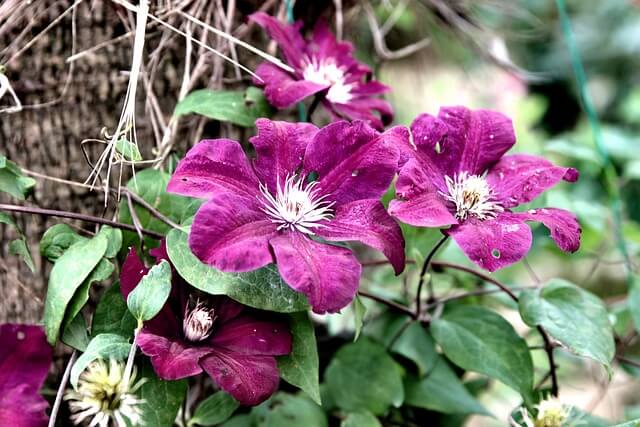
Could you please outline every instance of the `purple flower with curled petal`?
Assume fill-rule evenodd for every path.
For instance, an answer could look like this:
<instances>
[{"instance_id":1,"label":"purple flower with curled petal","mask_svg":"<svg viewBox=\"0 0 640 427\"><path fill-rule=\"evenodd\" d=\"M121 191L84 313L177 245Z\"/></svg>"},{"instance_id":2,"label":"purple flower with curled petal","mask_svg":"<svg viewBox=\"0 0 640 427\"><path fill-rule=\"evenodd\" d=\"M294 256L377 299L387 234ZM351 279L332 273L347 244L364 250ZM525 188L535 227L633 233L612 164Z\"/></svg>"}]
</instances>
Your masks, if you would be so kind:
<instances>
[{"instance_id":1,"label":"purple flower with curled petal","mask_svg":"<svg viewBox=\"0 0 640 427\"><path fill-rule=\"evenodd\" d=\"M338 42L330 31L326 23L321 20L316 24L311 40L307 41L300 34L301 23L287 25L264 13L259 12L251 15L250 19L265 29L271 38L277 42L287 63L294 71L288 72L270 62L264 62L257 68L256 73L262 81L256 79L255 83L265 87L265 95L270 103L278 108L286 108L312 95L319 95L322 103L335 118L343 118L364 120L377 129L381 129L393 120L393 112L389 103L377 97L388 91L388 87L376 81L370 80L371 72L369 67L356 61L353 56L353 44L346 42Z\"/></svg>"},{"instance_id":2,"label":"purple flower with curled petal","mask_svg":"<svg viewBox=\"0 0 640 427\"><path fill-rule=\"evenodd\" d=\"M25 427L38 427L47 426L48 418L45 411L48 406L47 400L40 396L39 391L47 376L52 360L52 349L48 344L42 327L33 325L4 324L0 326L0 426Z\"/></svg>"},{"instance_id":3,"label":"purple flower with curled petal","mask_svg":"<svg viewBox=\"0 0 640 427\"><path fill-rule=\"evenodd\" d=\"M525 221L540 221L550 230L552 238L563 251L574 252L579 248L581 229L573 213L557 208L532 209L524 212L515 212L510 209L531 201L544 191L562 180L574 182L579 178L576 169L555 166L545 159L525 154L504 155L515 143L515 134L510 120L500 113L484 110L471 111L463 107L442 108L437 118L427 114L420 115L412 124L413 145L403 145L400 171L397 183L397 199L390 203L389 212L401 221L415 226L432 227L452 226L442 232L453 238L467 256L478 265L490 271L494 271L518 261L526 255L532 243L532 233Z\"/></svg>"},{"instance_id":4,"label":"purple flower with curled petal","mask_svg":"<svg viewBox=\"0 0 640 427\"><path fill-rule=\"evenodd\" d=\"M409 137L406 128L397 127L381 134L362 122L337 122L320 129L308 123L290 123L259 119L256 123L258 134L250 140L256 150L257 158L252 163L248 160L239 143L227 139L205 140L193 147L179 164L168 185L168 191L184 195L209 199L199 210L194 219L189 238L190 248L200 260L225 272L241 272L255 270L275 261L283 280L294 289L305 294L316 313L337 312L352 300L357 290L362 267L350 249L326 243L356 240L383 252L398 273L404 269L404 243L399 226L387 213L380 200L396 173L399 155L398 146Z\"/></svg>"},{"instance_id":5,"label":"purple flower with curled petal","mask_svg":"<svg viewBox=\"0 0 640 427\"><path fill-rule=\"evenodd\" d=\"M260 312L244 306L224 296L200 295L174 272L172 291L167 302L158 315L145 324L137 338L137 343L143 353L150 357L155 371L160 378L174 380L197 375L205 371L219 387L227 392L242 404L252 406L261 403L278 389L279 375L275 356L290 354L291 348L291 336L285 323L264 319ZM122 293L125 299L148 271L133 249L124 262L120 276ZM169 260L163 243L161 247L151 251L158 263L164 259Z\"/></svg>"}]
</instances>

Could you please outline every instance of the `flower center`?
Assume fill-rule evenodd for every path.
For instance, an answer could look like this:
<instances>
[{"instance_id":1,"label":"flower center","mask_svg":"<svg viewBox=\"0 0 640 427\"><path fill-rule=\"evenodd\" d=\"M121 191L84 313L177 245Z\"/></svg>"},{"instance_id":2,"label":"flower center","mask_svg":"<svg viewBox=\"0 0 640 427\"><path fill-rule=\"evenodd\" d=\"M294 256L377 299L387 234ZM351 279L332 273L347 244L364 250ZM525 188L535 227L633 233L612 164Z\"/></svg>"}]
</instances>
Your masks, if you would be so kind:
<instances>
[{"instance_id":1,"label":"flower center","mask_svg":"<svg viewBox=\"0 0 640 427\"><path fill-rule=\"evenodd\" d=\"M330 85L326 97L330 101L334 103L346 103L353 98L351 93L352 85L345 83L345 74L343 69L337 66L335 62L331 60L318 60L314 58L309 59L304 67L303 74L304 80L323 85Z\"/></svg>"},{"instance_id":2,"label":"flower center","mask_svg":"<svg viewBox=\"0 0 640 427\"><path fill-rule=\"evenodd\" d=\"M183 331L186 339L192 342L199 342L209 337L213 331L213 326L216 316L213 308L209 308L203 303L198 300L194 308L190 310L188 302L185 311L185 315L183 321Z\"/></svg>"},{"instance_id":3,"label":"flower center","mask_svg":"<svg viewBox=\"0 0 640 427\"><path fill-rule=\"evenodd\" d=\"M469 175L466 171L459 174L454 174L453 178L445 175L445 182L448 190L448 194L441 192L444 197L455 205L456 209L456 218L460 220L466 220L470 214L480 220L484 220L496 217L503 209L499 203L492 201L493 197L493 193L491 188L483 176L475 175Z\"/></svg>"},{"instance_id":4,"label":"flower center","mask_svg":"<svg viewBox=\"0 0 640 427\"><path fill-rule=\"evenodd\" d=\"M334 201L329 203L326 199L327 195L323 196L319 195L316 188L317 181L305 184L305 179L301 176L294 175L286 178L284 187L278 182L277 191L275 197L268 191L267 187L261 184L260 190L264 198L262 211L268 215L273 223L278 224L277 230L290 229L311 235L315 234L312 229L324 226L318 222L332 218Z\"/></svg>"}]
</instances>

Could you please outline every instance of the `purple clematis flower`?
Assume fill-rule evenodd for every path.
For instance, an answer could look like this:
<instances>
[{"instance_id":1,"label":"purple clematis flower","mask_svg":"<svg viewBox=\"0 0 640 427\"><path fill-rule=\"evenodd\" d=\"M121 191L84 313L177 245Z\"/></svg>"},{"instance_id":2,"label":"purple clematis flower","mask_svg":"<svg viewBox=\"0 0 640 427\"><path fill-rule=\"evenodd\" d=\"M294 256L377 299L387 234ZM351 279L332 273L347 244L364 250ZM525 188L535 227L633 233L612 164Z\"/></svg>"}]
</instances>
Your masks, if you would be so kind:
<instances>
[{"instance_id":1,"label":"purple clematis flower","mask_svg":"<svg viewBox=\"0 0 640 427\"><path fill-rule=\"evenodd\" d=\"M369 79L371 75L371 68L356 61L353 56L353 45L348 42L338 42L324 21L320 20L316 25L311 40L305 41L300 32L302 23L287 25L264 13L259 12L251 15L250 19L265 29L271 38L277 42L287 64L295 70L292 74L269 62L264 62L257 68L256 73L262 81L256 79L255 83L265 87L265 95L270 103L278 108L286 108L312 95L319 95L322 103L334 117L363 120L380 130L393 120L393 112L389 103L377 97L389 90L387 86Z\"/></svg>"},{"instance_id":2,"label":"purple clematis flower","mask_svg":"<svg viewBox=\"0 0 640 427\"><path fill-rule=\"evenodd\" d=\"M453 238L467 256L478 265L490 271L494 271L518 261L526 255L532 243L532 233L525 221L540 221L550 230L552 238L563 251L574 252L579 248L581 229L573 213L557 208L532 209L524 212L514 212L510 209L531 201L561 180L574 182L579 178L576 169L555 166L545 159L525 154L504 155L515 143L515 136L510 119L500 113L484 110L471 111L463 107L448 107L441 109L437 118L424 113L412 123L413 146L404 146L399 176L396 187L398 198L390 203L389 212L401 221L415 226L432 227L452 226L442 232Z\"/></svg>"},{"instance_id":3,"label":"purple clematis flower","mask_svg":"<svg viewBox=\"0 0 640 427\"><path fill-rule=\"evenodd\" d=\"M36 427L47 426L48 418L45 411L48 406L47 400L40 396L39 391L47 376L52 360L52 349L48 344L42 327L33 325L4 324L0 326L0 426L25 427Z\"/></svg>"},{"instance_id":4,"label":"purple clematis flower","mask_svg":"<svg viewBox=\"0 0 640 427\"><path fill-rule=\"evenodd\" d=\"M398 224L388 215L380 200L396 173L399 154L398 145L409 136L406 128L397 127L381 134L362 122L337 122L320 129L308 123L290 123L259 119L256 123L258 134L250 140L257 152L257 159L252 163L248 160L239 143L227 139L205 140L193 147L179 164L168 185L168 191L184 195L210 199L199 210L194 219L189 238L190 247L196 256L204 262L226 272L241 272L254 270L276 261L283 280L294 289L305 294L316 313L337 312L352 300L358 288L362 267L350 249L321 242L356 240L383 252L398 273L404 269L404 241Z\"/></svg>"},{"instance_id":5,"label":"purple clematis flower","mask_svg":"<svg viewBox=\"0 0 640 427\"><path fill-rule=\"evenodd\" d=\"M202 299L195 297L196 291L174 272L172 291L166 304L156 317L145 323L136 341L143 353L150 357L155 371L161 379L175 380L197 375L205 371L219 387L231 395L242 404L252 406L261 403L278 389L279 375L275 356L290 354L292 338L285 323L263 319L258 311L244 306L224 296L213 296L201 295ZM125 300L148 270L132 248L123 265L121 275L121 291ZM164 244L151 252L158 262L168 258Z\"/></svg>"}]
</instances>

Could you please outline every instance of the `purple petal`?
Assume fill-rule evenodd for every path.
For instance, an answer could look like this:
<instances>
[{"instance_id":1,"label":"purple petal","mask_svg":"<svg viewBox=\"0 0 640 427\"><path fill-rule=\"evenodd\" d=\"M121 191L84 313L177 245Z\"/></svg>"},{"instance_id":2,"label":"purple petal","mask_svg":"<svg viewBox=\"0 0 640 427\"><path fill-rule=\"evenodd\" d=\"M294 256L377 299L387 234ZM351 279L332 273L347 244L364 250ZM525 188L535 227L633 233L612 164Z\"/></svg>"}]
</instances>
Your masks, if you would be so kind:
<instances>
[{"instance_id":1,"label":"purple petal","mask_svg":"<svg viewBox=\"0 0 640 427\"><path fill-rule=\"evenodd\" d=\"M234 319L219 326L215 331L212 337L209 341L211 345L231 351L247 355L268 355L272 356L289 354L291 350L291 335L286 324L280 322L259 320L251 316L245 315Z\"/></svg>"},{"instance_id":2,"label":"purple petal","mask_svg":"<svg viewBox=\"0 0 640 427\"><path fill-rule=\"evenodd\" d=\"M523 154L516 154L503 157L490 171L487 177L487 181L491 186L498 201L507 208L530 202L546 190L561 181L575 182L578 178L578 171L572 168L559 167L540 157Z\"/></svg>"},{"instance_id":3,"label":"purple petal","mask_svg":"<svg viewBox=\"0 0 640 427\"><path fill-rule=\"evenodd\" d=\"M362 120L375 129L382 131L386 125L390 124L393 120L394 114L393 109L389 103L382 99L360 96L354 98L343 104L333 103L326 101L326 104L340 116L345 117L351 120Z\"/></svg>"},{"instance_id":4,"label":"purple petal","mask_svg":"<svg viewBox=\"0 0 640 427\"><path fill-rule=\"evenodd\" d=\"M230 272L240 272L253 270L265 266L273 261L268 242L271 237L276 233L276 227L260 209L258 200L228 193L221 193L214 196L199 209L194 219L189 237L189 245L194 254L202 261L223 271Z\"/></svg>"},{"instance_id":5,"label":"purple petal","mask_svg":"<svg viewBox=\"0 0 640 427\"><path fill-rule=\"evenodd\" d=\"M574 252L578 250L580 245L581 232L581 228L577 219L573 213L562 209L552 208L544 208L540 209L534 209L524 212L513 213L523 220L541 222L550 230L551 238L555 241L559 248L566 252Z\"/></svg>"},{"instance_id":6,"label":"purple petal","mask_svg":"<svg viewBox=\"0 0 640 427\"><path fill-rule=\"evenodd\" d=\"M318 132L306 151L304 161L304 168L307 173L314 171L319 175L319 194L330 194L329 200L334 202L338 205L358 200L380 198L388 188L397 170L398 154L398 138L402 133L393 129L381 134L362 122L349 123L342 121L326 126Z\"/></svg>"},{"instance_id":7,"label":"purple petal","mask_svg":"<svg viewBox=\"0 0 640 427\"><path fill-rule=\"evenodd\" d=\"M486 270L494 271L514 263L525 257L531 247L532 235L530 228L517 216L509 212L504 212L492 220L480 221L467 221L460 225L456 225L445 231L449 235L453 238L467 256L475 263Z\"/></svg>"},{"instance_id":8,"label":"purple petal","mask_svg":"<svg viewBox=\"0 0 640 427\"><path fill-rule=\"evenodd\" d=\"M120 276L120 290L123 297L126 300L130 292L135 288L142 278L143 276L147 274L149 270L138 256L135 248L131 247L127 256L122 266Z\"/></svg>"},{"instance_id":9,"label":"purple petal","mask_svg":"<svg viewBox=\"0 0 640 427\"><path fill-rule=\"evenodd\" d=\"M450 127L446 138L441 144L441 149L446 156L440 156L442 170L447 170L442 166L442 162L450 162L457 167L456 172L464 171L478 175L483 173L500 159L515 143L515 136L511 120L503 114L488 110L470 110L464 107L447 107L440 110L438 117Z\"/></svg>"},{"instance_id":10,"label":"purple petal","mask_svg":"<svg viewBox=\"0 0 640 427\"><path fill-rule=\"evenodd\" d=\"M294 289L305 294L308 298L314 312L321 314L327 312L337 312L349 304L355 295L358 288L361 271L361 266L351 251L345 248L316 242L296 232L290 232L273 238L270 242L275 254L279 271L286 283Z\"/></svg>"},{"instance_id":11,"label":"purple petal","mask_svg":"<svg viewBox=\"0 0 640 427\"><path fill-rule=\"evenodd\" d=\"M262 12L250 14L249 19L259 25L268 33L269 37L277 43L284 56L287 63L294 68L299 68L306 51L307 43L302 37L300 30L303 22L298 22L294 24L290 25L283 23L275 18Z\"/></svg>"},{"instance_id":12,"label":"purple petal","mask_svg":"<svg viewBox=\"0 0 640 427\"><path fill-rule=\"evenodd\" d=\"M274 194L279 184L284 185L286 178L295 174L301 165L305 149L319 129L310 123L291 123L279 121L273 121L266 119L257 119L256 124L258 135L249 139L256 150L257 158L254 164L256 172L261 182L267 185Z\"/></svg>"},{"instance_id":13,"label":"purple petal","mask_svg":"<svg viewBox=\"0 0 640 427\"><path fill-rule=\"evenodd\" d=\"M202 198L209 198L221 192L229 192L254 197L258 192L258 181L248 160L239 143L228 139L216 139L214 140L204 140L195 145L179 163L167 186L167 191L187 196Z\"/></svg>"},{"instance_id":14,"label":"purple petal","mask_svg":"<svg viewBox=\"0 0 640 427\"><path fill-rule=\"evenodd\" d=\"M416 158L410 160L402 167L396 185L397 198L391 201L389 207L389 213L403 222L414 226L431 227L440 227L458 223L435 187L428 172Z\"/></svg>"},{"instance_id":15,"label":"purple petal","mask_svg":"<svg viewBox=\"0 0 640 427\"><path fill-rule=\"evenodd\" d=\"M217 349L212 354L201 360L201 366L212 378L219 387L231 395L241 404L247 406L254 406L264 401L276 391L279 383L279 373L275 358L271 356L244 355L221 349Z\"/></svg>"},{"instance_id":16,"label":"purple petal","mask_svg":"<svg viewBox=\"0 0 640 427\"><path fill-rule=\"evenodd\" d=\"M236 318L243 312L246 306L239 303L228 297L220 295L210 298L210 306L214 309L217 324L223 324Z\"/></svg>"},{"instance_id":17,"label":"purple petal","mask_svg":"<svg viewBox=\"0 0 640 427\"><path fill-rule=\"evenodd\" d=\"M325 226L317 229L316 234L329 241L339 241L356 240L383 252L395 269L396 274L400 274L405 267L404 241L400 227L388 214L379 200L370 199L357 201L337 207L334 218L327 222Z\"/></svg>"},{"instance_id":18,"label":"purple petal","mask_svg":"<svg viewBox=\"0 0 640 427\"><path fill-rule=\"evenodd\" d=\"M313 56L320 61L328 59L334 61L340 67L349 71L353 67L361 66L353 57L354 48L352 43L346 41L338 42L325 20L319 19L315 25L311 42L311 50L313 50ZM369 68L365 66L363 68L365 72L370 72Z\"/></svg>"},{"instance_id":19,"label":"purple petal","mask_svg":"<svg viewBox=\"0 0 640 427\"><path fill-rule=\"evenodd\" d=\"M458 150L462 147L455 146L452 140L447 139L447 135L449 128L446 123L439 119L428 114L422 114L415 119L411 126L411 130L413 145L409 144L405 144L401 146L401 156L400 163L401 167L407 161L412 158L416 158L419 163L424 170L431 181L440 189L444 189L444 175L453 176L457 171L459 156Z\"/></svg>"},{"instance_id":20,"label":"purple petal","mask_svg":"<svg viewBox=\"0 0 640 427\"><path fill-rule=\"evenodd\" d=\"M175 380L196 375L203 371L198 361L212 351L211 347L197 346L190 346L178 340L171 340L159 335L152 334L143 329L138 336L136 341L142 352L151 358L151 362L157 375L161 378L167 380Z\"/></svg>"},{"instance_id":21,"label":"purple petal","mask_svg":"<svg viewBox=\"0 0 640 427\"><path fill-rule=\"evenodd\" d=\"M293 75L271 63L265 62L258 66L256 73L262 81L254 79L255 83L260 86L264 86L264 90L265 96L271 105L281 109L289 107L303 100L308 97L328 88L328 84L320 84L296 78Z\"/></svg>"},{"instance_id":22,"label":"purple petal","mask_svg":"<svg viewBox=\"0 0 640 427\"><path fill-rule=\"evenodd\" d=\"M52 349L48 344L42 327L33 325L1 324L0 329L0 426L29 427L46 426L48 418L45 413L48 403L40 396L39 391L47 376L52 360Z\"/></svg>"}]
</instances>

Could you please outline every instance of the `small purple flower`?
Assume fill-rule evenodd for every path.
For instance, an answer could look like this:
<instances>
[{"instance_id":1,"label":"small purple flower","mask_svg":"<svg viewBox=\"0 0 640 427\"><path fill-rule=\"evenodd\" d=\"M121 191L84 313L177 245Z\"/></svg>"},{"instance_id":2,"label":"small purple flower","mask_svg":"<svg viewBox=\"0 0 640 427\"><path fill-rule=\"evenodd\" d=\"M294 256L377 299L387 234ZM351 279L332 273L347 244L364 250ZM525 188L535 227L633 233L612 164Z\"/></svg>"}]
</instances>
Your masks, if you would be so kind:
<instances>
[{"instance_id":1,"label":"small purple flower","mask_svg":"<svg viewBox=\"0 0 640 427\"><path fill-rule=\"evenodd\" d=\"M388 87L376 81L370 80L371 72L369 67L356 61L353 56L353 45L348 42L338 42L324 21L320 20L316 25L311 40L305 41L300 32L302 23L287 25L264 13L260 12L251 15L250 19L265 29L271 38L277 42L288 65L295 69L292 74L269 62L264 62L257 68L256 73L263 81L256 79L255 83L265 87L265 95L271 104L278 108L286 108L312 95L320 95L322 103L335 118L343 118L364 120L374 127L380 130L393 120L393 112L389 103L377 97L388 91ZM378 112L379 117L373 113Z\"/></svg>"},{"instance_id":2,"label":"small purple flower","mask_svg":"<svg viewBox=\"0 0 640 427\"><path fill-rule=\"evenodd\" d=\"M48 404L44 398L40 396L39 391L47 376L52 360L52 349L48 344L42 327L33 325L1 324L0 329L0 426L25 427L37 427L46 426L48 422L48 417L45 412Z\"/></svg>"},{"instance_id":3,"label":"small purple flower","mask_svg":"<svg viewBox=\"0 0 640 427\"><path fill-rule=\"evenodd\" d=\"M224 296L213 296L201 295L202 299L195 297L196 291L174 272L173 287L167 303L156 317L145 323L136 341L143 353L150 357L155 371L160 378L174 380L197 375L205 371L221 389L225 390L243 405L253 406L262 402L278 389L279 375L275 356L286 355L291 352L291 336L285 323L262 319L258 311L244 306ZM121 275L121 291L125 299L148 271L132 248L123 265ZM162 247L151 251L157 262L168 258L163 242Z\"/></svg>"},{"instance_id":4,"label":"small purple flower","mask_svg":"<svg viewBox=\"0 0 640 427\"><path fill-rule=\"evenodd\" d=\"M311 124L279 122L260 118L256 123L258 135L250 139L258 155L253 163L248 160L239 143L227 139L205 140L193 147L179 164L168 185L168 191L184 195L209 199L199 210L194 219L189 238L190 247L196 256L204 262L226 272L241 272L255 270L275 261L285 282L294 289L305 294L316 313L337 312L352 300L357 290L362 267L350 249L326 242L356 240L383 252L398 273L404 269L404 241L398 224L388 215L380 200L396 173L399 154L398 147L409 135L405 128L397 127L381 134L362 122L336 122L319 130Z\"/></svg>"},{"instance_id":5,"label":"small purple flower","mask_svg":"<svg viewBox=\"0 0 640 427\"><path fill-rule=\"evenodd\" d=\"M576 182L579 173L574 169L555 166L545 159L525 154L504 155L515 143L515 136L510 119L500 113L484 110L471 111L463 107L442 108L437 118L427 114L420 115L412 124L413 145L405 145L401 157L401 168L396 186L398 199L392 201L389 207L390 214L407 224L426 227L452 226L442 232L452 237L471 260L488 271L494 271L516 262L526 255L532 243L532 233L525 221L540 221L550 230L552 238L563 251L574 252L579 248L581 230L576 218L571 212L554 208L533 209L523 212L514 212L510 209L531 201L561 180Z\"/></svg>"}]
</instances>

